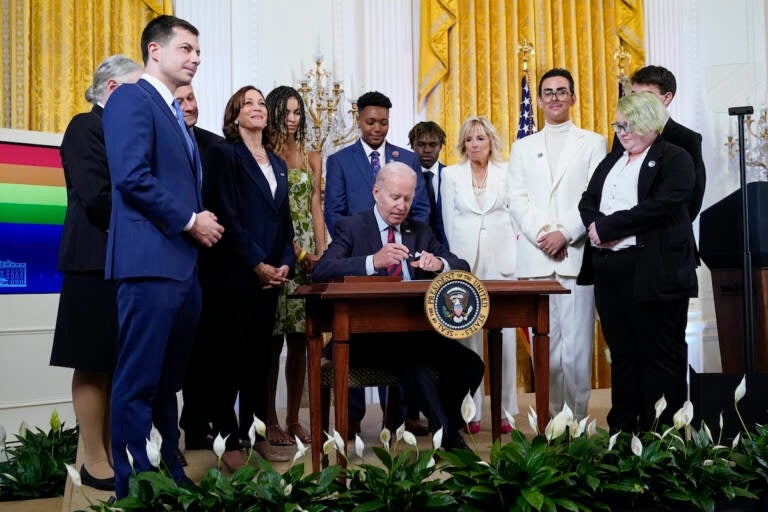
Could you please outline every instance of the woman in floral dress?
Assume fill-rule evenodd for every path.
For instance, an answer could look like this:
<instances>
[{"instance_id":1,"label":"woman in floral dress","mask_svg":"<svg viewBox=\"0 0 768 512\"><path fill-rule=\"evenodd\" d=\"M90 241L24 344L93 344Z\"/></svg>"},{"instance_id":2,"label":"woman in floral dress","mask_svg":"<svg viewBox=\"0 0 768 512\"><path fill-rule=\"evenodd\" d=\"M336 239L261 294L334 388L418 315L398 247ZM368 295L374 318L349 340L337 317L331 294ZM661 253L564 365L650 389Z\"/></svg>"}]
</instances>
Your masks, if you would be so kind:
<instances>
[{"instance_id":1,"label":"woman in floral dress","mask_svg":"<svg viewBox=\"0 0 768 512\"><path fill-rule=\"evenodd\" d=\"M267 437L273 445L290 445L296 435L302 442L310 442L309 431L297 420L306 373L306 350L304 300L287 299L297 286L309 283L309 275L314 264L326 249L325 230L321 202L321 157L319 153L305 150L306 119L303 100L295 88L280 86L271 91L266 98L269 117L272 151L285 160L288 168L289 194L290 207L295 234L294 247L297 261L294 280L284 287L280 296L274 332L268 391L269 403L267 422ZM275 399L279 369L279 360L284 340L287 344L287 354L285 370L287 388L286 429L281 428L275 408Z\"/></svg>"}]
</instances>

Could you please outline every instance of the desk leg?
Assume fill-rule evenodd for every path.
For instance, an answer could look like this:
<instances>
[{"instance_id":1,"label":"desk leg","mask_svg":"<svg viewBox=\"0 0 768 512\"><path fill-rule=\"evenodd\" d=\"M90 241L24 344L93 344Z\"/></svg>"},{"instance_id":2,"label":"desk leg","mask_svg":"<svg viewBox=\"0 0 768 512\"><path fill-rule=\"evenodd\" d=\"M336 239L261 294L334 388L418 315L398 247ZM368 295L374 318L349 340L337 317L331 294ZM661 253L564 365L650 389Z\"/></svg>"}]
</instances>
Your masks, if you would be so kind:
<instances>
[{"instance_id":1,"label":"desk leg","mask_svg":"<svg viewBox=\"0 0 768 512\"><path fill-rule=\"evenodd\" d=\"M346 444L348 429L348 417L349 363L349 340L334 340L333 348L334 380L335 387L334 392L335 408L335 428ZM337 454L337 464L346 466L346 460L341 454Z\"/></svg>"},{"instance_id":2,"label":"desk leg","mask_svg":"<svg viewBox=\"0 0 768 512\"><path fill-rule=\"evenodd\" d=\"M488 365L490 384L491 410L492 436L493 443L500 438L501 404L502 349L502 336L501 329L490 329L488 335L488 361L485 363Z\"/></svg>"},{"instance_id":3,"label":"desk leg","mask_svg":"<svg viewBox=\"0 0 768 512\"><path fill-rule=\"evenodd\" d=\"M537 324L533 327L534 373L535 397L539 431L543 433L549 418L549 380L550 372L549 365L550 361L549 342L549 299L548 295L537 296Z\"/></svg>"},{"instance_id":4,"label":"desk leg","mask_svg":"<svg viewBox=\"0 0 768 512\"><path fill-rule=\"evenodd\" d=\"M311 450L312 465L314 473L320 471L320 455L323 442L322 435L321 386L321 358L323 346L323 340L321 332L314 335L308 336L308 377L310 410Z\"/></svg>"}]
</instances>

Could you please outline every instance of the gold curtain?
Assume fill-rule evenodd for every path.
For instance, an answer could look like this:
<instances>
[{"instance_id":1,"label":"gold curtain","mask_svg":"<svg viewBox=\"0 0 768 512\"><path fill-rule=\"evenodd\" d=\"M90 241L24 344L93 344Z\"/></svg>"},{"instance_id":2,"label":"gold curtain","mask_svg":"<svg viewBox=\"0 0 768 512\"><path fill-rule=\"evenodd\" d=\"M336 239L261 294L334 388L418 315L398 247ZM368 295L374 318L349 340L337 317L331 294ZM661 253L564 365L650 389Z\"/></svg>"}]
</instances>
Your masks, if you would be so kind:
<instances>
[{"instance_id":1,"label":"gold curtain","mask_svg":"<svg viewBox=\"0 0 768 512\"><path fill-rule=\"evenodd\" d=\"M112 54L121 53L141 63L140 36L145 24L158 14L172 14L171 0L0 0L2 20L3 46L0 60L2 120L1 127L49 132L63 132L74 114L90 109L84 98L84 90L90 85L95 68L103 59Z\"/></svg>"},{"instance_id":2,"label":"gold curtain","mask_svg":"<svg viewBox=\"0 0 768 512\"><path fill-rule=\"evenodd\" d=\"M554 67L565 67L573 73L577 98L572 117L580 127L600 133L611 139L610 125L618 95L618 68L614 55L621 45L631 56L631 68L636 69L644 65L643 17L641 0L421 0L421 31L418 94L419 106L425 105L427 117L444 127L448 140L440 160L449 164L458 162L459 153L456 147L461 121L472 115L487 116L497 129L505 149L509 148L517 135L521 89L522 60L518 53L519 44L525 39L533 44L535 53L529 61L529 84L535 101L538 76ZM599 323L596 327L592 378L593 388L610 386L610 369L606 359L604 338ZM531 360L525 349L525 338L518 335L518 384L521 389L530 390L530 375L525 363ZM537 128L543 126L543 117L537 114Z\"/></svg>"},{"instance_id":3,"label":"gold curtain","mask_svg":"<svg viewBox=\"0 0 768 512\"><path fill-rule=\"evenodd\" d=\"M577 125L609 137L610 124L618 97L617 70L614 54L621 44L631 53L633 66L638 67L644 64L642 1L638 0L488 0L467 1L453 0L422 0L419 75L419 105L426 103L427 118L441 124L449 137L442 161L451 164L459 159L455 147L461 122L470 115L483 115L493 121L507 150L516 137L520 100L521 60L517 50L523 38L533 43L536 53L528 63L532 90L537 88L537 77L552 67L566 67L574 75L577 101L572 118ZM537 127L544 121L538 114Z\"/></svg>"}]
</instances>

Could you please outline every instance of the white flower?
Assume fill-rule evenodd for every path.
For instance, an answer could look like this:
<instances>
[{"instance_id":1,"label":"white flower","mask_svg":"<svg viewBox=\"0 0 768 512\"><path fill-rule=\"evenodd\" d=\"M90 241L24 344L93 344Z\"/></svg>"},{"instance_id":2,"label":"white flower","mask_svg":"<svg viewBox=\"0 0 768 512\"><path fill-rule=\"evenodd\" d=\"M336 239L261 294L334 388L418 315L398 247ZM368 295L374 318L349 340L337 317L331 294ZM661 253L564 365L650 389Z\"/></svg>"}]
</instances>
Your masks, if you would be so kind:
<instances>
[{"instance_id":1,"label":"white flower","mask_svg":"<svg viewBox=\"0 0 768 512\"><path fill-rule=\"evenodd\" d=\"M426 466L427 469L434 467L436 462L435 461L434 457L430 457L430 458Z\"/></svg>"},{"instance_id":2,"label":"white flower","mask_svg":"<svg viewBox=\"0 0 768 512\"><path fill-rule=\"evenodd\" d=\"M735 437L732 442L732 447L734 450L737 446L740 440L740 431Z\"/></svg>"},{"instance_id":3,"label":"white flower","mask_svg":"<svg viewBox=\"0 0 768 512\"><path fill-rule=\"evenodd\" d=\"M251 423L253 424L249 427L248 434L249 439L252 447L255 446L256 440L256 427L255 423Z\"/></svg>"},{"instance_id":4,"label":"white flower","mask_svg":"<svg viewBox=\"0 0 768 512\"><path fill-rule=\"evenodd\" d=\"M29 429L29 426L26 421L22 421L21 425L20 423L18 438L22 438L26 437L26 435Z\"/></svg>"},{"instance_id":5,"label":"white flower","mask_svg":"<svg viewBox=\"0 0 768 512\"><path fill-rule=\"evenodd\" d=\"M469 391L463 400L461 407L461 412L463 420L467 424L472 421L476 414L476 407L473 399Z\"/></svg>"},{"instance_id":6,"label":"white flower","mask_svg":"<svg viewBox=\"0 0 768 512\"><path fill-rule=\"evenodd\" d=\"M52 432L56 433L60 431L61 426L61 422L60 417L58 412L55 408L51 415L50 421L50 425Z\"/></svg>"},{"instance_id":7,"label":"white flower","mask_svg":"<svg viewBox=\"0 0 768 512\"><path fill-rule=\"evenodd\" d=\"M158 447L154 442L149 439L146 439L146 453L150 464L154 467L159 468L161 457L160 451Z\"/></svg>"},{"instance_id":8,"label":"white flower","mask_svg":"<svg viewBox=\"0 0 768 512\"><path fill-rule=\"evenodd\" d=\"M396 441L400 441L403 437L405 430L405 425L403 422L396 430Z\"/></svg>"},{"instance_id":9,"label":"white flower","mask_svg":"<svg viewBox=\"0 0 768 512\"><path fill-rule=\"evenodd\" d=\"M713 439L711 432L709 428L705 422L702 422L703 428L711 444L712 443L714 442Z\"/></svg>"},{"instance_id":10,"label":"white flower","mask_svg":"<svg viewBox=\"0 0 768 512\"><path fill-rule=\"evenodd\" d=\"M690 401L686 401L682 407L673 415L673 422L675 429L680 429L684 427L689 425L693 418L693 406Z\"/></svg>"},{"instance_id":11,"label":"white flower","mask_svg":"<svg viewBox=\"0 0 768 512\"><path fill-rule=\"evenodd\" d=\"M503 413L511 428L515 430L515 420L513 416L508 412L506 408L503 408Z\"/></svg>"},{"instance_id":12,"label":"white flower","mask_svg":"<svg viewBox=\"0 0 768 512\"><path fill-rule=\"evenodd\" d=\"M667 407L667 403L664 395L662 395L662 396L655 404L655 418L658 419L662 413Z\"/></svg>"},{"instance_id":13,"label":"white flower","mask_svg":"<svg viewBox=\"0 0 768 512\"><path fill-rule=\"evenodd\" d=\"M65 464L65 467L75 487L81 487L82 485L81 477L79 471L76 470L75 467L69 464Z\"/></svg>"},{"instance_id":14,"label":"white flower","mask_svg":"<svg viewBox=\"0 0 768 512\"><path fill-rule=\"evenodd\" d=\"M18 482L18 479L12 475L8 473L2 473L3 476L8 479L14 482Z\"/></svg>"},{"instance_id":15,"label":"white flower","mask_svg":"<svg viewBox=\"0 0 768 512\"><path fill-rule=\"evenodd\" d=\"M125 448L128 461L131 468L133 471L134 465L134 459L129 449L127 443Z\"/></svg>"},{"instance_id":16,"label":"white flower","mask_svg":"<svg viewBox=\"0 0 768 512\"><path fill-rule=\"evenodd\" d=\"M441 426L433 435L432 442L433 440L433 449L436 450L440 448L442 444L443 431L443 427Z\"/></svg>"},{"instance_id":17,"label":"white flower","mask_svg":"<svg viewBox=\"0 0 768 512\"><path fill-rule=\"evenodd\" d=\"M569 436L572 438L577 438L579 434L579 425L577 421L576 420L572 420L568 423L567 427L569 432Z\"/></svg>"},{"instance_id":18,"label":"white flower","mask_svg":"<svg viewBox=\"0 0 768 512\"><path fill-rule=\"evenodd\" d=\"M735 403L737 403L745 396L746 390L746 385L745 376L744 376L737 387L734 394Z\"/></svg>"},{"instance_id":19,"label":"white flower","mask_svg":"<svg viewBox=\"0 0 768 512\"><path fill-rule=\"evenodd\" d=\"M265 423L261 420L254 414L253 419L254 417L253 424L255 427L256 432L261 436L265 438L266 438L266 427Z\"/></svg>"},{"instance_id":20,"label":"white flower","mask_svg":"<svg viewBox=\"0 0 768 512\"><path fill-rule=\"evenodd\" d=\"M163 439L158 429L153 425L152 426L150 433L150 440L154 443L158 450L158 452L161 448Z\"/></svg>"},{"instance_id":21,"label":"white flower","mask_svg":"<svg viewBox=\"0 0 768 512\"><path fill-rule=\"evenodd\" d=\"M404 440L406 444L413 446L417 446L417 441L414 435L414 434L409 431L405 431L403 434L403 440Z\"/></svg>"},{"instance_id":22,"label":"white flower","mask_svg":"<svg viewBox=\"0 0 768 512\"><path fill-rule=\"evenodd\" d=\"M573 418L573 413L566 403L563 408L550 422L547 426L549 433L545 432L548 440L557 439L564 433L568 425Z\"/></svg>"},{"instance_id":23,"label":"white flower","mask_svg":"<svg viewBox=\"0 0 768 512\"><path fill-rule=\"evenodd\" d=\"M325 441L322 448L323 452L325 455L329 455L334 452L336 448L335 441L333 437L331 437Z\"/></svg>"},{"instance_id":24,"label":"white flower","mask_svg":"<svg viewBox=\"0 0 768 512\"><path fill-rule=\"evenodd\" d=\"M609 451L613 449L614 446L618 436L620 432L617 432L609 438L609 442L608 449Z\"/></svg>"},{"instance_id":25,"label":"white flower","mask_svg":"<svg viewBox=\"0 0 768 512\"><path fill-rule=\"evenodd\" d=\"M213 443L213 450L217 458L220 459L225 451L226 449L226 440L229 436L229 435L224 438L218 433Z\"/></svg>"},{"instance_id":26,"label":"white flower","mask_svg":"<svg viewBox=\"0 0 768 512\"><path fill-rule=\"evenodd\" d=\"M288 484L284 489L284 494L285 496L289 496L291 494L292 488L292 484Z\"/></svg>"},{"instance_id":27,"label":"white flower","mask_svg":"<svg viewBox=\"0 0 768 512\"><path fill-rule=\"evenodd\" d=\"M337 450L341 452L345 452L345 443L340 434L334 429L332 432L335 445Z\"/></svg>"},{"instance_id":28,"label":"white flower","mask_svg":"<svg viewBox=\"0 0 768 512\"><path fill-rule=\"evenodd\" d=\"M364 443L359 434L355 434L355 452L359 458L363 459L364 449Z\"/></svg>"},{"instance_id":29,"label":"white flower","mask_svg":"<svg viewBox=\"0 0 768 512\"><path fill-rule=\"evenodd\" d=\"M389 451L389 445L391 438L391 431L387 428L386 427L381 430L379 438L386 450Z\"/></svg>"},{"instance_id":30,"label":"white flower","mask_svg":"<svg viewBox=\"0 0 768 512\"><path fill-rule=\"evenodd\" d=\"M639 438L635 435L633 434L632 440L630 445L632 453L639 457L642 455L642 451L643 447L641 442Z\"/></svg>"},{"instance_id":31,"label":"white flower","mask_svg":"<svg viewBox=\"0 0 768 512\"><path fill-rule=\"evenodd\" d=\"M297 436L295 436L295 440L297 448L297 451L293 458L293 463L296 463L300 458L304 456L304 455L308 449Z\"/></svg>"},{"instance_id":32,"label":"white flower","mask_svg":"<svg viewBox=\"0 0 768 512\"><path fill-rule=\"evenodd\" d=\"M482 460L475 462L479 465L487 467L490 467L489 463L483 460Z\"/></svg>"},{"instance_id":33,"label":"white flower","mask_svg":"<svg viewBox=\"0 0 768 512\"><path fill-rule=\"evenodd\" d=\"M712 466L714 463L714 461L710 459L707 459L703 461L703 466Z\"/></svg>"},{"instance_id":34,"label":"white flower","mask_svg":"<svg viewBox=\"0 0 768 512\"><path fill-rule=\"evenodd\" d=\"M719 417L719 426L721 433L722 431L724 423L723 420L723 415L721 410Z\"/></svg>"},{"instance_id":35,"label":"white flower","mask_svg":"<svg viewBox=\"0 0 768 512\"><path fill-rule=\"evenodd\" d=\"M579 421L578 428L578 432L576 436L577 437L579 437L585 431L588 417L584 417L583 419Z\"/></svg>"},{"instance_id":36,"label":"white flower","mask_svg":"<svg viewBox=\"0 0 768 512\"><path fill-rule=\"evenodd\" d=\"M597 423L597 419L592 419L589 423L586 428L587 435L590 436L596 434Z\"/></svg>"},{"instance_id":37,"label":"white flower","mask_svg":"<svg viewBox=\"0 0 768 512\"><path fill-rule=\"evenodd\" d=\"M529 424L533 431L537 434L539 433L537 420L538 420L537 414L533 407L534 406L529 406L528 418Z\"/></svg>"}]
</instances>

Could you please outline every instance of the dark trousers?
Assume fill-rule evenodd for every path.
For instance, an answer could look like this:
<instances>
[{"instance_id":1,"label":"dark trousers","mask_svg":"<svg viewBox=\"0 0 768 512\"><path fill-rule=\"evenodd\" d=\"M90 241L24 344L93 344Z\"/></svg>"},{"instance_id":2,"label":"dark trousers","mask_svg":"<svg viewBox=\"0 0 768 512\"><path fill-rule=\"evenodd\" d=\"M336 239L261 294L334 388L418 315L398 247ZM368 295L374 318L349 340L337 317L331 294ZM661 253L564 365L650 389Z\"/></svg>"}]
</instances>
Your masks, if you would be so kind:
<instances>
[{"instance_id":1,"label":"dark trousers","mask_svg":"<svg viewBox=\"0 0 768 512\"><path fill-rule=\"evenodd\" d=\"M611 357L612 406L607 419L611 431L635 432L650 429L655 419L654 403L663 395L668 406L658 421L660 425L671 425L673 415L683 404L687 396L687 345L685 339L687 321L688 297L665 301L638 301L634 294L635 266L638 250L631 248L620 251L597 251L593 256L595 275L595 302Z\"/></svg>"},{"instance_id":2,"label":"dark trousers","mask_svg":"<svg viewBox=\"0 0 768 512\"><path fill-rule=\"evenodd\" d=\"M163 438L161 454L173 478L178 481L186 476L175 455L178 439L176 392L181 389L192 345L201 303L200 290L196 273L184 281L156 278L126 279L119 281L117 291L119 326L118 341L118 358L113 379L111 399L111 416L112 450L116 481L116 494L118 498L126 497L131 469L126 452L127 448L133 457L135 472L152 470L146 454L146 440L154 423Z\"/></svg>"},{"instance_id":3,"label":"dark trousers","mask_svg":"<svg viewBox=\"0 0 768 512\"><path fill-rule=\"evenodd\" d=\"M395 374L411 403L424 412L434 429L444 428L444 434L447 445L455 442L463 421L461 417L461 404L467 393L472 394L477 388L483 376L484 364L479 356L456 341L444 338L434 333L398 333L394 334L374 334L354 336L350 344L350 367L361 367L385 368ZM437 381L433 376L431 370L437 373Z\"/></svg>"},{"instance_id":4,"label":"dark trousers","mask_svg":"<svg viewBox=\"0 0 768 512\"><path fill-rule=\"evenodd\" d=\"M271 359L271 341L277 305L278 289L262 290L212 290L210 305L212 313L211 325L216 348L210 356L210 374L216 375L207 382L212 387L213 399L211 410L213 432L229 437L226 442L227 451L237 449L240 439L248 439L248 431L255 415L265 422L267 418L268 390L268 370ZM233 407L239 391L239 423Z\"/></svg>"}]
</instances>

